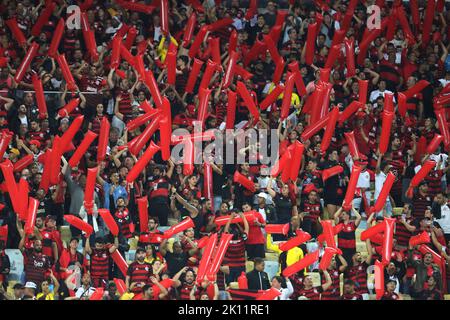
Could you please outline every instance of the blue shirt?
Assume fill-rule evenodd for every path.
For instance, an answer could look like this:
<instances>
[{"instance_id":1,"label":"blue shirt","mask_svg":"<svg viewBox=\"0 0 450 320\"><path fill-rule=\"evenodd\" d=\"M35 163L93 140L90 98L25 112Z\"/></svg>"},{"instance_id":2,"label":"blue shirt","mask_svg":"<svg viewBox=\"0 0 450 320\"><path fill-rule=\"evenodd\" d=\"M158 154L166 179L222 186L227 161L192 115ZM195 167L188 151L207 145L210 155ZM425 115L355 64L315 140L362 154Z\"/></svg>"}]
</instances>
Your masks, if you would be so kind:
<instances>
[{"instance_id":1,"label":"blue shirt","mask_svg":"<svg viewBox=\"0 0 450 320\"><path fill-rule=\"evenodd\" d=\"M126 199L128 198L128 194L126 190L123 186L119 185L120 186L116 187L113 193L113 197L116 204L118 198L122 197L122 198ZM105 182L103 186L105 196L104 203L104 208L108 209L109 211L110 207L110 200L109 195L111 186L112 185L106 182Z\"/></svg>"}]
</instances>

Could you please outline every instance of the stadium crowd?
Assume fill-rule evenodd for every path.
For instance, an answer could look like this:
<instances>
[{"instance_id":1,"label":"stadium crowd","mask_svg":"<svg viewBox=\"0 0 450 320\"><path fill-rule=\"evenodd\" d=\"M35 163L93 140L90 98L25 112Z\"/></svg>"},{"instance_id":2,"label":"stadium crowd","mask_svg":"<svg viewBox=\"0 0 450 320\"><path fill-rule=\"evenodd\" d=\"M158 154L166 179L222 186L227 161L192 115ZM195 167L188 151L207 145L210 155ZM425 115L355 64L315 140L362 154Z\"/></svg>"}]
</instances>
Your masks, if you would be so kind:
<instances>
[{"instance_id":1,"label":"stadium crowd","mask_svg":"<svg viewBox=\"0 0 450 320\"><path fill-rule=\"evenodd\" d=\"M361 232L395 219L390 261L385 261L381 291L375 295L381 300L416 299L441 301L448 292L450 273L449 137L450 73L450 6L445 1L211 1L149 1L138 3L126 1L0 0L0 112L2 171L0 178L0 300L172 300L255 299L264 292L278 291L276 299L375 300L374 270L387 249L377 237L361 238ZM129 176L146 150L164 146L163 130L149 129L163 123L161 112L135 124L146 115L160 109L159 98L146 75L150 72L161 96L170 104L171 129L184 128L192 133L197 120L203 123L203 129L245 128L259 130L272 129L279 143L279 156L293 151L300 142L303 147L295 176L287 179L263 163L262 143L254 144L244 137L244 147L233 151L246 157L245 163L225 163L195 164L190 171L182 162L157 151L134 180ZM65 27L56 54L48 55L61 18L69 21L68 6L79 5L94 36L94 51L83 29ZM320 128L305 138L305 132L324 117L331 127L333 110L343 113L355 100L361 103L347 118L337 121L330 141L325 142L326 130ZM201 259L215 249L212 239L220 246L222 239L230 239L216 273L206 274ZM325 268L318 266L331 244L323 245L324 221L340 227L336 235L336 253ZM379 5L382 27L364 51L360 46L373 32L368 27L367 6ZM329 88L322 115L315 112L314 93L323 84ZM351 203L344 203L354 167L361 168ZM380 210L372 210L392 173L395 179ZM7 254L16 250L23 254L23 273L12 279L13 268L22 270ZM40 45L20 80L16 82L22 64L35 44ZM316 258L306 267L291 274L288 268L316 253ZM394 104L392 123L385 130L388 99ZM306 234L308 238L285 251L281 245ZM59 56L64 54L75 84L73 89ZM416 185L414 177L428 162L433 166ZM36 93L38 80L42 84L46 107L44 111ZM68 220L69 214L93 229L90 233ZM204 64L190 89L190 75L199 63ZM189 220L193 222L187 229L171 234L171 229ZM90 172L94 172L95 188L87 202ZM231 81L225 86L230 60L236 60ZM116 43L121 45L119 63L113 64ZM312 42L312 57L308 52L314 22L318 28ZM289 85L292 91L286 116L284 103ZM64 135L79 121L78 128L67 142ZM8 185L7 172L12 163L14 186ZM269 275L265 266L275 260L277 270ZM249 187L236 178L236 172L255 185ZM442 136L433 152L426 152L438 135ZM25 37L24 43L12 29L14 23ZM326 178L323 173L338 166L342 169ZM265 98L282 85L273 102ZM230 99L235 99L236 109L231 120ZM281 232L269 232L274 225L287 227ZM248 92L256 108L252 108L242 92ZM105 148L101 148L103 128L107 128ZM387 138L387 151L380 150L384 134ZM206 30L223 19L232 21ZM89 147L76 155L83 141ZM31 219L32 203L36 203L35 218ZM51 155L59 153L61 161L54 162ZM425 240L416 244L410 240L422 236ZM328 61L337 44L336 59ZM112 216L116 232L106 220ZM411 31L406 31L401 10ZM170 70L175 70L175 81L170 80ZM45 16L41 28L33 28ZM124 268L119 258L129 260ZM297 165L290 157L288 167ZM150 132L150 139L138 140ZM206 113L202 107L206 95ZM193 37L187 36L192 26Z\"/></svg>"}]
</instances>

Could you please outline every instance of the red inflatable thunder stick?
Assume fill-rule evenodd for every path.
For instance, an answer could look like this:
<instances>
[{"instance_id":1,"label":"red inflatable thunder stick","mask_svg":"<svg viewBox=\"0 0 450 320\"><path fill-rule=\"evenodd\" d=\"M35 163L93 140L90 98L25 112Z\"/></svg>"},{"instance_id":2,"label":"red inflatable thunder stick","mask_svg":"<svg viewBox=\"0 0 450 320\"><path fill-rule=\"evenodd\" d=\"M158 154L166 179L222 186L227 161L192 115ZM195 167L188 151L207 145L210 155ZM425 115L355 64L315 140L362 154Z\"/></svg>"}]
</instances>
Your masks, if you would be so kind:
<instances>
[{"instance_id":1,"label":"red inflatable thunder stick","mask_svg":"<svg viewBox=\"0 0 450 320\"><path fill-rule=\"evenodd\" d=\"M197 282L199 285L203 281L212 262L212 256L216 246L218 235L217 233L213 233L209 238L208 242L202 254L202 257L200 261L197 273Z\"/></svg>"},{"instance_id":2,"label":"red inflatable thunder stick","mask_svg":"<svg viewBox=\"0 0 450 320\"><path fill-rule=\"evenodd\" d=\"M412 197L413 188L417 187L420 183L422 181L423 181L430 171L436 166L436 162L432 160L427 160L416 174L411 180L410 185L407 191L407 194L411 199Z\"/></svg>"},{"instance_id":3,"label":"red inflatable thunder stick","mask_svg":"<svg viewBox=\"0 0 450 320\"><path fill-rule=\"evenodd\" d=\"M287 224L267 224L265 227L265 232L269 234L280 234L287 235L289 231L290 226L289 223L285 223Z\"/></svg>"},{"instance_id":4,"label":"red inflatable thunder stick","mask_svg":"<svg viewBox=\"0 0 450 320\"><path fill-rule=\"evenodd\" d=\"M333 247L328 247L328 246L323 250L325 251L324 254L321 259L319 265L319 269L323 270L327 270L330 265L332 261L333 256L337 254L342 254L342 252L340 249Z\"/></svg>"},{"instance_id":5,"label":"red inflatable thunder stick","mask_svg":"<svg viewBox=\"0 0 450 320\"><path fill-rule=\"evenodd\" d=\"M235 51L230 52L230 56L227 68L224 77L223 83L223 87L224 89L228 88L233 81L235 70L236 63L239 56L239 53Z\"/></svg>"},{"instance_id":6,"label":"red inflatable thunder stick","mask_svg":"<svg viewBox=\"0 0 450 320\"><path fill-rule=\"evenodd\" d=\"M148 197L146 196L140 198L136 200L138 207L139 218L140 226L140 232L143 233L148 232Z\"/></svg>"},{"instance_id":7,"label":"red inflatable thunder stick","mask_svg":"<svg viewBox=\"0 0 450 320\"><path fill-rule=\"evenodd\" d=\"M94 192L96 180L98 172L98 167L93 167L95 168L89 168L88 171L86 181L85 193L84 198L84 206L88 214L92 214L93 210L94 200Z\"/></svg>"},{"instance_id":8,"label":"red inflatable thunder stick","mask_svg":"<svg viewBox=\"0 0 450 320\"><path fill-rule=\"evenodd\" d=\"M372 207L371 212L380 212L383 208L389 195L391 189L395 181L396 177L392 172L389 172L384 183L379 195L376 201L374 206Z\"/></svg>"},{"instance_id":9,"label":"red inflatable thunder stick","mask_svg":"<svg viewBox=\"0 0 450 320\"><path fill-rule=\"evenodd\" d=\"M254 192L256 191L254 182L240 173L239 171L234 172L233 181L240 184L248 190L252 192Z\"/></svg>"},{"instance_id":10,"label":"red inflatable thunder stick","mask_svg":"<svg viewBox=\"0 0 450 320\"><path fill-rule=\"evenodd\" d=\"M329 178L336 175L343 173L344 170L342 166L338 165L332 167L331 168L325 169L322 172L322 178L324 182Z\"/></svg>"},{"instance_id":11,"label":"red inflatable thunder stick","mask_svg":"<svg viewBox=\"0 0 450 320\"><path fill-rule=\"evenodd\" d=\"M352 208L352 203L355 193L357 182L362 169L358 166L357 165L353 165L352 167L352 171L350 177L350 179L345 196L343 206L344 210L348 211Z\"/></svg>"},{"instance_id":12,"label":"red inflatable thunder stick","mask_svg":"<svg viewBox=\"0 0 450 320\"><path fill-rule=\"evenodd\" d=\"M335 130L336 125L339 115L339 107L335 106L330 113L329 120L325 132L323 136L322 142L320 147L322 152L325 153L329 146Z\"/></svg>"},{"instance_id":13,"label":"red inflatable thunder stick","mask_svg":"<svg viewBox=\"0 0 450 320\"><path fill-rule=\"evenodd\" d=\"M344 225L343 223L339 223L333 227L333 235L337 235L340 231L341 232L344 227ZM317 237L317 241L320 243L326 241L325 236L323 233Z\"/></svg>"},{"instance_id":14,"label":"red inflatable thunder stick","mask_svg":"<svg viewBox=\"0 0 450 320\"><path fill-rule=\"evenodd\" d=\"M190 228L194 228L195 226L194 221L189 217L187 217L177 224L170 227L169 229L164 232L163 238L167 239Z\"/></svg>"},{"instance_id":15,"label":"red inflatable thunder stick","mask_svg":"<svg viewBox=\"0 0 450 320\"><path fill-rule=\"evenodd\" d=\"M195 12L193 12L189 17L184 31L183 40L183 47L185 47L189 46L190 42L191 42L192 38L195 28L197 20L197 17Z\"/></svg>"},{"instance_id":16,"label":"red inflatable thunder stick","mask_svg":"<svg viewBox=\"0 0 450 320\"><path fill-rule=\"evenodd\" d=\"M294 83L295 78L293 77L296 76L292 73L287 76L283 97L281 110L281 114L280 116L282 121L288 117L291 104L292 92L293 92L295 81Z\"/></svg>"},{"instance_id":17,"label":"red inflatable thunder stick","mask_svg":"<svg viewBox=\"0 0 450 320\"><path fill-rule=\"evenodd\" d=\"M89 130L88 131L81 143L76 150L70 159L69 162L70 167L74 167L78 165L81 159L85 154L89 147L92 143L97 137L97 134Z\"/></svg>"},{"instance_id":18,"label":"red inflatable thunder stick","mask_svg":"<svg viewBox=\"0 0 450 320\"><path fill-rule=\"evenodd\" d=\"M63 76L67 84L67 86L68 90L72 92L76 91L77 87L75 83L75 81L69 68L69 66L66 60L64 52L63 54L57 54L56 57L57 62L61 69Z\"/></svg>"},{"instance_id":19,"label":"red inflatable thunder stick","mask_svg":"<svg viewBox=\"0 0 450 320\"><path fill-rule=\"evenodd\" d=\"M110 124L107 118L108 117L103 117L101 121L101 124L99 138L97 156L97 161L100 162L104 160L105 158L108 145L109 138Z\"/></svg>"},{"instance_id":20,"label":"red inflatable thunder stick","mask_svg":"<svg viewBox=\"0 0 450 320\"><path fill-rule=\"evenodd\" d=\"M8 20L5 20L5 23L11 31L13 35L15 40L19 43L19 45L23 47L24 46L27 44L27 40L22 31L19 27L17 22L16 18L12 18Z\"/></svg>"},{"instance_id":21,"label":"red inflatable thunder stick","mask_svg":"<svg viewBox=\"0 0 450 320\"><path fill-rule=\"evenodd\" d=\"M30 235L34 233L35 222L36 220L37 214L37 210L39 206L39 200L36 199L32 197L29 197L29 202L27 215L26 222L24 228L25 234Z\"/></svg>"},{"instance_id":22,"label":"red inflatable thunder stick","mask_svg":"<svg viewBox=\"0 0 450 320\"><path fill-rule=\"evenodd\" d=\"M295 143L288 147L288 149L290 152L292 156L292 165L290 171L290 176L289 176L292 181L296 181L297 178L299 173L302 160L302 158L304 151L304 145L297 140L296 139Z\"/></svg>"},{"instance_id":23,"label":"red inflatable thunder stick","mask_svg":"<svg viewBox=\"0 0 450 320\"><path fill-rule=\"evenodd\" d=\"M324 235L324 239L325 239L327 247L337 248L336 247L335 236L333 227L332 222L331 220L322 220L321 223L323 230L322 234Z\"/></svg>"},{"instance_id":24,"label":"red inflatable thunder stick","mask_svg":"<svg viewBox=\"0 0 450 320\"><path fill-rule=\"evenodd\" d=\"M423 244L427 244L431 242L430 236L428 232L427 231L423 231L423 232L415 236L412 236L409 241L409 245L413 247L419 245Z\"/></svg>"},{"instance_id":25,"label":"red inflatable thunder stick","mask_svg":"<svg viewBox=\"0 0 450 320\"><path fill-rule=\"evenodd\" d=\"M80 102L80 98L76 98L71 100L64 106L60 109L59 108L58 114L61 118L66 117L68 117L71 112L77 107Z\"/></svg>"},{"instance_id":26,"label":"red inflatable thunder stick","mask_svg":"<svg viewBox=\"0 0 450 320\"><path fill-rule=\"evenodd\" d=\"M60 19L52 36L52 40L49 48L47 53L49 57L56 58L57 51L63 34L65 26L65 22L63 18L60 18Z\"/></svg>"},{"instance_id":27,"label":"red inflatable thunder stick","mask_svg":"<svg viewBox=\"0 0 450 320\"><path fill-rule=\"evenodd\" d=\"M279 159L278 160L272 169L270 175L273 177L277 177L286 167L291 161L292 159L291 153L289 152L285 152L281 158Z\"/></svg>"},{"instance_id":28,"label":"red inflatable thunder stick","mask_svg":"<svg viewBox=\"0 0 450 320\"><path fill-rule=\"evenodd\" d=\"M39 48L39 44L35 42L33 42L30 47L16 72L14 79L14 81L18 84L20 83L28 69L29 68L32 61L36 56L38 52Z\"/></svg>"},{"instance_id":29,"label":"red inflatable thunder stick","mask_svg":"<svg viewBox=\"0 0 450 320\"><path fill-rule=\"evenodd\" d=\"M281 292L277 289L273 287L265 291L254 300L273 300L280 295L281 295Z\"/></svg>"},{"instance_id":30,"label":"red inflatable thunder stick","mask_svg":"<svg viewBox=\"0 0 450 320\"><path fill-rule=\"evenodd\" d=\"M73 215L64 215L64 219L70 224L76 228L86 233L86 238L87 238L94 232L93 227L89 224L85 222L81 219Z\"/></svg>"},{"instance_id":31,"label":"red inflatable thunder stick","mask_svg":"<svg viewBox=\"0 0 450 320\"><path fill-rule=\"evenodd\" d=\"M224 233L222 233L221 238L218 245L208 269L206 273L207 276L210 281L214 281L225 256L227 250L231 240L232 240L233 236L232 234Z\"/></svg>"},{"instance_id":32,"label":"red inflatable thunder stick","mask_svg":"<svg viewBox=\"0 0 450 320\"><path fill-rule=\"evenodd\" d=\"M385 228L383 236L382 257L382 265L387 266L390 262L392 254L393 241L394 231L396 220L393 218L385 218L384 221Z\"/></svg>"},{"instance_id":33,"label":"red inflatable thunder stick","mask_svg":"<svg viewBox=\"0 0 450 320\"><path fill-rule=\"evenodd\" d=\"M184 143L183 160L183 174L186 176L192 175L194 171L194 143L190 137L191 136L186 136Z\"/></svg>"},{"instance_id":34,"label":"red inflatable thunder stick","mask_svg":"<svg viewBox=\"0 0 450 320\"><path fill-rule=\"evenodd\" d=\"M35 90L35 94L36 100L38 106L39 114L39 118L42 119L46 118L48 113L47 111L47 107L45 99L43 87L41 79L39 78L37 74L33 74L32 77L32 83Z\"/></svg>"},{"instance_id":35,"label":"red inflatable thunder stick","mask_svg":"<svg viewBox=\"0 0 450 320\"><path fill-rule=\"evenodd\" d=\"M392 122L394 118L394 112L390 112L385 110L384 112L383 110L383 121L381 130L380 143L379 150L380 148L380 153L385 154L389 146L390 139L391 133Z\"/></svg>"},{"instance_id":36,"label":"red inflatable thunder stick","mask_svg":"<svg viewBox=\"0 0 450 320\"><path fill-rule=\"evenodd\" d=\"M101 217L110 231L114 236L117 236L119 232L119 228L116 222L111 214L109 210L105 209L98 209L98 212Z\"/></svg>"},{"instance_id":37,"label":"red inflatable thunder stick","mask_svg":"<svg viewBox=\"0 0 450 320\"><path fill-rule=\"evenodd\" d=\"M0 132L0 158L3 159L3 156L7 148L8 148L12 138L12 134L10 132L4 131L2 132Z\"/></svg>"},{"instance_id":38,"label":"red inflatable thunder stick","mask_svg":"<svg viewBox=\"0 0 450 320\"><path fill-rule=\"evenodd\" d=\"M190 72L186 86L185 91L189 93L192 93L196 82L198 78L200 71L204 63L204 62L196 58L194 58L194 60L191 72Z\"/></svg>"},{"instance_id":39,"label":"red inflatable thunder stick","mask_svg":"<svg viewBox=\"0 0 450 320\"><path fill-rule=\"evenodd\" d=\"M215 218L214 222L218 227L226 225L231 216L229 215L225 215L227 216L223 216L217 217ZM255 221L255 213L254 211L251 211L244 213L244 215L249 224L250 224ZM240 217L236 217L232 219L230 223L232 224L241 223L243 222L243 219Z\"/></svg>"},{"instance_id":40,"label":"red inflatable thunder stick","mask_svg":"<svg viewBox=\"0 0 450 320\"><path fill-rule=\"evenodd\" d=\"M117 249L112 254L111 252L111 257L116 265L117 265L124 277L126 277L128 268L128 265L126 261Z\"/></svg>"},{"instance_id":41,"label":"red inflatable thunder stick","mask_svg":"<svg viewBox=\"0 0 450 320\"><path fill-rule=\"evenodd\" d=\"M6 185L7 190L9 194L13 207L14 211L17 213L21 212L20 208L21 208L20 204L19 191L16 183L15 180L13 172L13 166L10 160L5 160L4 162L0 163L0 165Z\"/></svg>"},{"instance_id":42,"label":"red inflatable thunder stick","mask_svg":"<svg viewBox=\"0 0 450 320\"><path fill-rule=\"evenodd\" d=\"M440 132L444 139L444 143L446 150L450 150L450 130L448 124L446 120L446 113L445 115L446 110L443 108L439 108L441 109L435 109L434 111L436 115L439 128Z\"/></svg>"},{"instance_id":43,"label":"red inflatable thunder stick","mask_svg":"<svg viewBox=\"0 0 450 320\"><path fill-rule=\"evenodd\" d=\"M354 136L354 132L352 131L350 132L345 132L344 135L348 144L349 149L350 153L354 159L355 158L360 159L361 157L360 153L359 152L355 137Z\"/></svg>"},{"instance_id":44,"label":"red inflatable thunder stick","mask_svg":"<svg viewBox=\"0 0 450 320\"><path fill-rule=\"evenodd\" d=\"M232 91L233 90L228 90L227 96L228 96L227 114L226 117L226 129L232 129L234 128L236 113L236 108L237 96L236 92Z\"/></svg>"},{"instance_id":45,"label":"red inflatable thunder stick","mask_svg":"<svg viewBox=\"0 0 450 320\"><path fill-rule=\"evenodd\" d=\"M317 261L319 258L319 250L314 251L314 252L307 254L304 258L289 266L283 270L282 275L285 277L289 277L294 274L306 268Z\"/></svg>"},{"instance_id":46,"label":"red inflatable thunder stick","mask_svg":"<svg viewBox=\"0 0 450 320\"><path fill-rule=\"evenodd\" d=\"M152 140L150 144L150 145L138 161L132 168L129 172L126 178L127 182L131 183L136 179L156 153L160 150L160 147L156 145Z\"/></svg>"},{"instance_id":47,"label":"red inflatable thunder stick","mask_svg":"<svg viewBox=\"0 0 450 320\"><path fill-rule=\"evenodd\" d=\"M296 236L283 243L279 245L279 249L282 251L287 251L311 239L311 235L307 232L299 231Z\"/></svg>"},{"instance_id":48,"label":"red inflatable thunder stick","mask_svg":"<svg viewBox=\"0 0 450 320\"><path fill-rule=\"evenodd\" d=\"M21 159L14 163L13 167L13 171L16 172L20 172L24 169L28 167L34 160L34 156L31 154L29 154L25 156L21 158Z\"/></svg>"},{"instance_id":49,"label":"red inflatable thunder stick","mask_svg":"<svg viewBox=\"0 0 450 320\"><path fill-rule=\"evenodd\" d=\"M354 40L345 38L344 42L345 48L346 59L347 67L347 77L352 77L356 75L355 61L354 50Z\"/></svg>"},{"instance_id":50,"label":"red inflatable thunder stick","mask_svg":"<svg viewBox=\"0 0 450 320\"><path fill-rule=\"evenodd\" d=\"M380 261L376 260L375 265L375 283L376 299L379 301L384 294L385 290L384 271L384 266Z\"/></svg>"},{"instance_id":51,"label":"red inflatable thunder stick","mask_svg":"<svg viewBox=\"0 0 450 320\"><path fill-rule=\"evenodd\" d=\"M191 59L195 58L205 37L207 32L208 32L208 27L209 26L205 25L201 27L199 31L195 37L193 42L189 50L188 54Z\"/></svg>"},{"instance_id":52,"label":"red inflatable thunder stick","mask_svg":"<svg viewBox=\"0 0 450 320\"><path fill-rule=\"evenodd\" d=\"M259 111L256 106L255 102L252 96L251 96L244 83L238 80L237 85L237 90L239 94L242 98L244 100L245 104L252 115L253 117L253 123L255 124L259 121L260 115L259 116Z\"/></svg>"},{"instance_id":53,"label":"red inflatable thunder stick","mask_svg":"<svg viewBox=\"0 0 450 320\"><path fill-rule=\"evenodd\" d=\"M204 180L203 185L203 196L207 199L212 200L214 196L213 191L213 170L211 165L209 162L205 162L203 165Z\"/></svg>"}]
</instances>

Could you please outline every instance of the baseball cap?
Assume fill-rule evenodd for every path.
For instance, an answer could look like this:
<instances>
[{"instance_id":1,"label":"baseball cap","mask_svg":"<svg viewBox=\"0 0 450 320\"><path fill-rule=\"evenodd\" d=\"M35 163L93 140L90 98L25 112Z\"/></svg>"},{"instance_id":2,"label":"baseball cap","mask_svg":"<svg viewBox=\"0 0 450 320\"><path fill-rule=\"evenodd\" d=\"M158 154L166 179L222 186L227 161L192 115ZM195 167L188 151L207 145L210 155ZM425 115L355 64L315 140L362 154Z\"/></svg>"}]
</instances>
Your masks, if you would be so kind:
<instances>
[{"instance_id":1,"label":"baseball cap","mask_svg":"<svg viewBox=\"0 0 450 320\"><path fill-rule=\"evenodd\" d=\"M23 287L26 288L37 289L37 285L33 282L26 282L25 286Z\"/></svg>"},{"instance_id":2,"label":"baseball cap","mask_svg":"<svg viewBox=\"0 0 450 320\"><path fill-rule=\"evenodd\" d=\"M36 147L40 148L41 144L38 140L31 140L30 143L30 145L35 145Z\"/></svg>"},{"instance_id":3,"label":"baseball cap","mask_svg":"<svg viewBox=\"0 0 450 320\"><path fill-rule=\"evenodd\" d=\"M259 197L263 198L267 200L268 196L266 193L262 192L261 192L256 196Z\"/></svg>"}]
</instances>

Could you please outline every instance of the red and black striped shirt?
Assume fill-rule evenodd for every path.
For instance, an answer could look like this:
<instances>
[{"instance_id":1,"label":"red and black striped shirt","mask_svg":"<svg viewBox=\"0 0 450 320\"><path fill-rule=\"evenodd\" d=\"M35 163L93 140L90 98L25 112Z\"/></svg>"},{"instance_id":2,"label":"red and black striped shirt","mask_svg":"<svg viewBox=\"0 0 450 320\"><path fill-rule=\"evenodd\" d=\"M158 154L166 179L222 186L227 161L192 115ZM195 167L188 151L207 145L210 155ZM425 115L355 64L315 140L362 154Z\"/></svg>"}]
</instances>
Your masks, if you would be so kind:
<instances>
[{"instance_id":1,"label":"red and black striped shirt","mask_svg":"<svg viewBox=\"0 0 450 320\"><path fill-rule=\"evenodd\" d=\"M428 185L428 191L431 197L434 198L438 193L442 191L441 181L442 177L444 174L443 170L432 170L425 179L427 181Z\"/></svg>"},{"instance_id":2,"label":"red and black striped shirt","mask_svg":"<svg viewBox=\"0 0 450 320\"><path fill-rule=\"evenodd\" d=\"M339 248L348 249L355 249L356 247L356 235L355 231L357 228L354 222L352 221L347 224L343 224L344 226L340 233L338 235L338 246Z\"/></svg>"},{"instance_id":3,"label":"red and black striped shirt","mask_svg":"<svg viewBox=\"0 0 450 320\"><path fill-rule=\"evenodd\" d=\"M304 201L302 207L302 212L306 212L309 214L305 216L304 219L308 220L312 220L316 221L321 217L322 209L321 204L319 203L309 203L308 201Z\"/></svg>"},{"instance_id":4,"label":"red and black striped shirt","mask_svg":"<svg viewBox=\"0 0 450 320\"><path fill-rule=\"evenodd\" d=\"M309 299L310 300L321 300L321 294L323 291L322 285L318 287L314 287L310 289L304 289L306 288L301 289L298 295L299 297L303 296Z\"/></svg>"},{"instance_id":5,"label":"red and black striped shirt","mask_svg":"<svg viewBox=\"0 0 450 320\"><path fill-rule=\"evenodd\" d=\"M348 267L346 271L344 272L344 276L345 280L350 280L354 281L357 287L356 289L357 293L361 294L368 293L367 282L367 269L369 266L365 261L355 266Z\"/></svg>"},{"instance_id":6,"label":"red and black striped shirt","mask_svg":"<svg viewBox=\"0 0 450 320\"><path fill-rule=\"evenodd\" d=\"M407 247L409 243L409 239L413 236L413 233L409 231L408 230L401 222L401 216L397 216L397 218L395 230L394 237L397 241L397 244L401 246ZM414 219L411 217L405 219L407 223L411 225L413 223Z\"/></svg>"},{"instance_id":7,"label":"red and black striped shirt","mask_svg":"<svg viewBox=\"0 0 450 320\"><path fill-rule=\"evenodd\" d=\"M110 254L109 250L105 249L100 250L96 249L92 249L92 253L90 257L91 263L90 270L92 279L107 279L108 277L109 262Z\"/></svg>"},{"instance_id":8,"label":"red and black striped shirt","mask_svg":"<svg viewBox=\"0 0 450 320\"><path fill-rule=\"evenodd\" d=\"M129 265L127 272L127 274L130 278L130 284L134 282L142 282L146 284L147 284L150 276L152 276L152 265L146 262L140 263L137 261L135 261ZM134 293L138 293L142 292L142 287L135 286L132 291Z\"/></svg>"},{"instance_id":9,"label":"red and black striped shirt","mask_svg":"<svg viewBox=\"0 0 450 320\"><path fill-rule=\"evenodd\" d=\"M51 268L51 262L50 257L46 255L41 253L36 253L33 249L29 249L24 251L24 267L26 282L30 281L36 283L39 288L41 282L43 282L45 278L45 275L48 269Z\"/></svg>"},{"instance_id":10,"label":"red and black striped shirt","mask_svg":"<svg viewBox=\"0 0 450 320\"><path fill-rule=\"evenodd\" d=\"M160 178L150 182L148 190L149 190L149 198L152 199L160 197L166 198L167 200L169 193L169 184L168 180L164 177Z\"/></svg>"},{"instance_id":11,"label":"red and black striped shirt","mask_svg":"<svg viewBox=\"0 0 450 320\"><path fill-rule=\"evenodd\" d=\"M328 270L329 273L332 281L331 285L326 291L322 292L321 299L324 300L339 300L340 294L340 274L338 270ZM322 285L326 283L326 279L322 279Z\"/></svg>"},{"instance_id":12,"label":"red and black striped shirt","mask_svg":"<svg viewBox=\"0 0 450 320\"><path fill-rule=\"evenodd\" d=\"M240 240L231 240L228 248L225 254L224 260L224 264L228 265L230 268L237 267L245 267L245 242L243 238L238 239Z\"/></svg>"},{"instance_id":13,"label":"red and black striped shirt","mask_svg":"<svg viewBox=\"0 0 450 320\"><path fill-rule=\"evenodd\" d=\"M423 195L420 192L413 196L413 207L412 216L415 218L420 218L424 216L425 211L427 207L432 205L432 198L429 194Z\"/></svg>"},{"instance_id":14,"label":"red and black striped shirt","mask_svg":"<svg viewBox=\"0 0 450 320\"><path fill-rule=\"evenodd\" d=\"M127 209L123 210L125 211L117 211L115 214L115 220L116 220L122 234L125 238L129 239L133 236L130 229L131 218Z\"/></svg>"}]
</instances>

